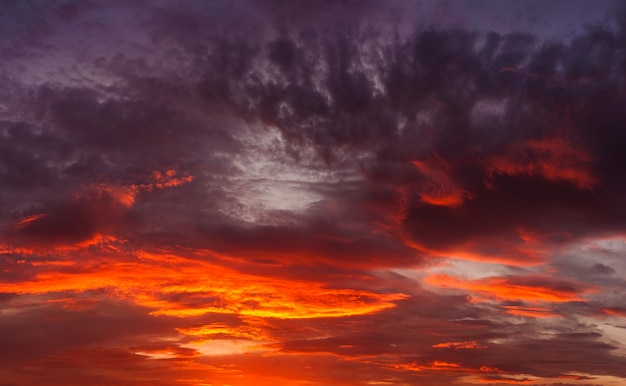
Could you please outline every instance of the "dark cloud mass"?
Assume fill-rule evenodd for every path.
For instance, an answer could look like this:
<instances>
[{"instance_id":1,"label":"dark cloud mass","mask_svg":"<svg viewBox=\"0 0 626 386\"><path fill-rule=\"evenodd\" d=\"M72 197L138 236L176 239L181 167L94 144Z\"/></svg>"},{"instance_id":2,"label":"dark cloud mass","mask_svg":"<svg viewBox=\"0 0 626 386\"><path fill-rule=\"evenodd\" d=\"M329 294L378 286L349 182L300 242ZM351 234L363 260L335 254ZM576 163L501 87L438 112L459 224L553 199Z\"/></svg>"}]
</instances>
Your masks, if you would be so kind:
<instances>
[{"instance_id":1,"label":"dark cloud mass","mask_svg":"<svg viewBox=\"0 0 626 386\"><path fill-rule=\"evenodd\" d=\"M3 384L80 385L423 385L523 384L542 385L622 385L626 380L625 287L626 182L626 5L618 1L410 1L207 1L28 1L0 3L0 360Z\"/></svg>"}]
</instances>

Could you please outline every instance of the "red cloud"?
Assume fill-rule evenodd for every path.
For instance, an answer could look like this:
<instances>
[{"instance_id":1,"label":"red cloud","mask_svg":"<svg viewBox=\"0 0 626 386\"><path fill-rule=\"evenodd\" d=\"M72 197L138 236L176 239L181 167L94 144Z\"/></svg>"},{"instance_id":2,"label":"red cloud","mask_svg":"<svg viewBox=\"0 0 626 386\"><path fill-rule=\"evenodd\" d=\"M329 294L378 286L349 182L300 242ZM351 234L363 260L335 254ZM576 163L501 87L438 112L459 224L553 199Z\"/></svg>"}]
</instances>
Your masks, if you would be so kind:
<instances>
[{"instance_id":1,"label":"red cloud","mask_svg":"<svg viewBox=\"0 0 626 386\"><path fill-rule=\"evenodd\" d=\"M445 274L438 274L425 277L423 283L442 288L453 288L466 290L481 297L485 296L498 300L522 300L535 303L540 302L555 303L575 301L584 301L582 295L593 292L593 287L587 286L572 282L544 276L524 276L492 277L474 280L461 279Z\"/></svg>"}]
</instances>

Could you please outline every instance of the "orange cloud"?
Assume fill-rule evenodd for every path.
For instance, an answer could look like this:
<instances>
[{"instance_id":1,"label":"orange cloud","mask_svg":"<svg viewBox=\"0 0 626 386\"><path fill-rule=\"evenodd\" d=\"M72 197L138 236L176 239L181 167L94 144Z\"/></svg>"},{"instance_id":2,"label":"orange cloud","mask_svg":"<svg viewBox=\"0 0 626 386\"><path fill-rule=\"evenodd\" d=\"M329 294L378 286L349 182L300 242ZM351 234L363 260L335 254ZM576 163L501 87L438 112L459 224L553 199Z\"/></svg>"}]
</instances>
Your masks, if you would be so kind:
<instances>
[{"instance_id":1,"label":"orange cloud","mask_svg":"<svg viewBox=\"0 0 626 386\"><path fill-rule=\"evenodd\" d=\"M534 382L533 380L525 378L500 377L480 377L478 378L477 378L479 382L484 383L495 383L516 384L528 384Z\"/></svg>"},{"instance_id":2,"label":"orange cloud","mask_svg":"<svg viewBox=\"0 0 626 386\"><path fill-rule=\"evenodd\" d=\"M326 289L322 283L309 283L303 286L300 282L245 274L217 265L169 254L163 255L139 253L139 259L108 263L86 263L72 268L71 272L67 270L41 272L30 280L6 283L0 283L0 292L23 294L37 294L59 292L82 292L98 289L105 289L118 296L153 309L152 314L183 317L214 313L287 319L300 318L339 317L372 313L396 306L394 302L408 297L400 293L387 294L349 289Z\"/></svg>"},{"instance_id":3,"label":"orange cloud","mask_svg":"<svg viewBox=\"0 0 626 386\"><path fill-rule=\"evenodd\" d=\"M469 280L461 279L445 274L438 274L425 277L422 281L429 285L442 288L452 288L465 290L478 293L483 296L499 300L522 300L532 302L555 302L584 301L581 295L593 291L589 288L581 288L573 283L558 281L554 279L539 276L519 277L493 277L476 280ZM532 313L532 309L527 311Z\"/></svg>"},{"instance_id":4,"label":"orange cloud","mask_svg":"<svg viewBox=\"0 0 626 386\"><path fill-rule=\"evenodd\" d=\"M130 191L135 194L141 191L152 191L155 189L160 189L179 186L193 181L193 176L189 176L177 177L177 170L169 169L164 172L158 171L153 171L151 175L147 179L145 183L134 184L130 186Z\"/></svg>"},{"instance_id":5,"label":"orange cloud","mask_svg":"<svg viewBox=\"0 0 626 386\"><path fill-rule=\"evenodd\" d=\"M143 191L150 192L154 190L179 186L193 181L193 176L176 177L178 171L171 169L164 172L158 171L153 171L151 175L147 178L145 183L133 184L129 186L107 184L101 183L90 187L101 193L105 193L111 196L118 202L127 207L132 207L135 203L137 194Z\"/></svg>"},{"instance_id":6,"label":"orange cloud","mask_svg":"<svg viewBox=\"0 0 626 386\"><path fill-rule=\"evenodd\" d=\"M34 253L34 249L29 247L23 247L25 246L18 247L8 244L4 244L0 242L0 254L13 254L17 255L26 256L30 255ZM19 260L23 263L26 261L23 259Z\"/></svg>"},{"instance_id":7,"label":"orange cloud","mask_svg":"<svg viewBox=\"0 0 626 386\"><path fill-rule=\"evenodd\" d=\"M396 364L392 365L392 367L399 370L414 371L433 371L431 370L440 371L450 371L461 370L465 371L466 369L457 363L445 361L437 360L421 364L416 363L402 364Z\"/></svg>"},{"instance_id":8,"label":"orange cloud","mask_svg":"<svg viewBox=\"0 0 626 386\"><path fill-rule=\"evenodd\" d=\"M90 193L95 192L100 195L106 195L112 198L116 202L120 204L125 207L131 207L135 204L136 194L137 192L131 187L114 185L110 184L100 183L98 184L92 185L85 189Z\"/></svg>"},{"instance_id":9,"label":"orange cloud","mask_svg":"<svg viewBox=\"0 0 626 386\"><path fill-rule=\"evenodd\" d=\"M501 242L502 253L494 252L488 254L472 251L472 249L480 249L485 241L469 241L456 245L452 248L443 250L439 249L429 248L413 240L406 235L402 237L404 245L432 256L442 256L471 261L496 263L501 264L517 266L535 266L545 261L542 255L537 250L519 247L505 242Z\"/></svg>"},{"instance_id":10,"label":"orange cloud","mask_svg":"<svg viewBox=\"0 0 626 386\"><path fill-rule=\"evenodd\" d=\"M431 346L431 347L436 348L443 348L464 349L479 349L486 348L486 346L482 345L481 345L476 341L465 341L461 342L451 342L439 343Z\"/></svg>"},{"instance_id":11,"label":"orange cloud","mask_svg":"<svg viewBox=\"0 0 626 386\"><path fill-rule=\"evenodd\" d=\"M143 346L131 348L131 350L134 354L143 355L153 359L189 358L194 358L202 355L196 349L182 347L169 344L171 345L161 345Z\"/></svg>"},{"instance_id":12,"label":"orange cloud","mask_svg":"<svg viewBox=\"0 0 626 386\"><path fill-rule=\"evenodd\" d=\"M502 371L495 367L487 366L484 365L479 367L479 371L483 372L496 373L502 373Z\"/></svg>"},{"instance_id":13,"label":"orange cloud","mask_svg":"<svg viewBox=\"0 0 626 386\"><path fill-rule=\"evenodd\" d=\"M207 325L203 325L185 328L175 328L178 332L186 335L203 338L220 338L225 337L234 338L238 338L261 341L262 340L269 340L270 338L265 332L265 330L250 323L242 326L233 326L223 323L212 323Z\"/></svg>"}]
</instances>

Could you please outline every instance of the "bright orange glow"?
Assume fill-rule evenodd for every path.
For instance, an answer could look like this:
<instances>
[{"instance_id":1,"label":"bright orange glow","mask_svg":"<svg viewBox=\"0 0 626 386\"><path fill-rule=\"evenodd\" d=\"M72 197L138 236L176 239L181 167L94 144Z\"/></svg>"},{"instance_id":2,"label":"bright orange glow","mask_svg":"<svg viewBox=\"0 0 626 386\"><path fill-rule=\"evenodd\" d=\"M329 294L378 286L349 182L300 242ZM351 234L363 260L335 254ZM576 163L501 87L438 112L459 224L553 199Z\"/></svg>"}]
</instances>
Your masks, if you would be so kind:
<instances>
[{"instance_id":1,"label":"bright orange glow","mask_svg":"<svg viewBox=\"0 0 626 386\"><path fill-rule=\"evenodd\" d=\"M240 273L221 266L171 255L156 255L156 261L168 260L169 265L150 264L152 254L142 254L142 260L103 264L93 271L90 266L76 267L83 270L77 273L55 272L40 273L32 280L0 284L0 291L22 294L35 294L70 291L81 292L97 289L108 289L143 306L153 308L152 314L184 317L212 313L288 319L297 318L336 317L373 313L395 306L394 302L408 297L400 293L384 294L346 289L328 289L317 283L311 283L304 287L292 281L272 279ZM167 299L174 294L178 300ZM209 282L205 277L212 277Z\"/></svg>"},{"instance_id":2,"label":"bright orange glow","mask_svg":"<svg viewBox=\"0 0 626 386\"><path fill-rule=\"evenodd\" d=\"M486 348L486 346L482 345L481 345L476 341L465 341L463 342L448 342L432 345L432 347L437 348L443 348L464 349L479 349Z\"/></svg>"},{"instance_id":3,"label":"bright orange glow","mask_svg":"<svg viewBox=\"0 0 626 386\"><path fill-rule=\"evenodd\" d=\"M157 346L150 346L134 348L133 349L134 354L144 355L154 359L187 358L193 358L201 356L202 354L195 350L190 348L185 348L175 345L161 345Z\"/></svg>"},{"instance_id":4,"label":"bright orange glow","mask_svg":"<svg viewBox=\"0 0 626 386\"><path fill-rule=\"evenodd\" d=\"M591 289L561 288L557 287L541 286L539 283L542 278L538 278L538 284L525 284L522 282L516 283L512 278L504 277L494 277L477 280L468 280L460 279L446 274L430 275L423 279L424 283L433 286L443 288L453 288L466 290L479 293L485 296L500 300L524 300L532 302L556 302L583 301L585 300L579 296L587 292L592 292Z\"/></svg>"},{"instance_id":5,"label":"bright orange glow","mask_svg":"<svg viewBox=\"0 0 626 386\"><path fill-rule=\"evenodd\" d=\"M241 338L251 340L268 340L271 338L265 333L263 328L252 326L254 325L248 325L237 327L233 327L223 323L212 323L212 324L186 328L176 328L177 331L185 335L208 338L213 337L221 337L225 336L235 338Z\"/></svg>"},{"instance_id":6,"label":"bright orange glow","mask_svg":"<svg viewBox=\"0 0 626 386\"><path fill-rule=\"evenodd\" d=\"M484 383L495 383L516 384L527 384L535 382L535 381L528 379L520 379L504 377L488 378L480 377L482 378L478 378L479 382Z\"/></svg>"},{"instance_id":7,"label":"bright orange glow","mask_svg":"<svg viewBox=\"0 0 626 386\"><path fill-rule=\"evenodd\" d=\"M462 367L457 363L453 363L445 361L434 361L431 365L435 368L455 368Z\"/></svg>"},{"instance_id":8,"label":"bright orange glow","mask_svg":"<svg viewBox=\"0 0 626 386\"><path fill-rule=\"evenodd\" d=\"M424 193L420 195L421 199L425 202L432 205L443 206L449 206L454 207L462 204L465 200L463 192L455 192L448 194L434 194Z\"/></svg>"},{"instance_id":9,"label":"bright orange glow","mask_svg":"<svg viewBox=\"0 0 626 386\"><path fill-rule=\"evenodd\" d=\"M466 370L460 364L451 362L434 360L434 361L422 364L415 363L407 364L394 364L392 367L397 369L420 372L423 371L435 371Z\"/></svg>"}]
</instances>

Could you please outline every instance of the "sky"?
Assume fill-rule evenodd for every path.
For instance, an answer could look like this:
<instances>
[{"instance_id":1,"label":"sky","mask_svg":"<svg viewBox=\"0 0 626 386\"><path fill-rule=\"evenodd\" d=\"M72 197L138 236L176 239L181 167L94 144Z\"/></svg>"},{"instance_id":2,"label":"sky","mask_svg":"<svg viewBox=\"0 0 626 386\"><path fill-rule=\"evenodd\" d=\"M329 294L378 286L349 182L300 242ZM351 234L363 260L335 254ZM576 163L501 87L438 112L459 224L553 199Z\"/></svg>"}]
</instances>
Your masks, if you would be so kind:
<instances>
[{"instance_id":1,"label":"sky","mask_svg":"<svg viewBox=\"0 0 626 386\"><path fill-rule=\"evenodd\" d=\"M33 385L268 386L471 385L626 386L626 18L626 2L602 0L335 1L227 0L0 0L0 386Z\"/></svg>"}]
</instances>

